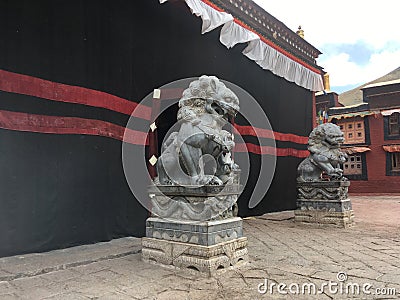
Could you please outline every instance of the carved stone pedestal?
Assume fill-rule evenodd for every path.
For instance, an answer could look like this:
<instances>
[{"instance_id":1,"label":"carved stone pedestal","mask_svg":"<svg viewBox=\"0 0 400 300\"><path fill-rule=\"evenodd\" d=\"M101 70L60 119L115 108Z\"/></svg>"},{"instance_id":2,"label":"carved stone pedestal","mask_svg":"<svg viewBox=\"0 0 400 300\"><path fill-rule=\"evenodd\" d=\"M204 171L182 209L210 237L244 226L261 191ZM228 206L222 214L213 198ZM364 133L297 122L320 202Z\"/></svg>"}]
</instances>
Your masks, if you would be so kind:
<instances>
[{"instance_id":1,"label":"carved stone pedestal","mask_svg":"<svg viewBox=\"0 0 400 300\"><path fill-rule=\"evenodd\" d=\"M186 269L196 270L210 276L218 270L234 266L239 262L247 260L247 238L243 236L242 219L235 216L235 204L241 189L240 185L236 182L232 184L223 186L208 186L192 187L159 185L150 187L149 192L152 203L152 212L154 216L147 219L146 224L146 237L142 239L142 256L143 260Z\"/></svg>"},{"instance_id":2,"label":"carved stone pedestal","mask_svg":"<svg viewBox=\"0 0 400 300\"><path fill-rule=\"evenodd\" d=\"M153 217L147 219L146 224L146 237L173 241L208 246L214 245L218 243L230 241L239 238L243 237L242 223L242 219L238 217L220 220L200 222L194 221L182 221L170 220Z\"/></svg>"},{"instance_id":3,"label":"carved stone pedestal","mask_svg":"<svg viewBox=\"0 0 400 300\"><path fill-rule=\"evenodd\" d=\"M181 268L194 269L210 275L218 269L236 265L239 261L247 259L247 239L242 236L242 220L237 217L237 201L242 189L240 182L240 168L234 161L232 157L234 146L234 129L229 127L229 120L235 116L239 109L239 98L215 76L203 76L191 82L188 88L183 91L179 104L176 127L171 128L171 132L163 142L162 152L156 163L157 175L148 191L150 199L152 218L147 219L146 236L142 241L142 254L143 260Z\"/></svg>"},{"instance_id":4,"label":"carved stone pedestal","mask_svg":"<svg viewBox=\"0 0 400 300\"><path fill-rule=\"evenodd\" d=\"M179 268L199 271L209 276L213 275L217 270L234 266L240 262L247 260L247 238L243 237L242 224L242 218L236 217L221 220L200 222L194 221L185 221L167 220L153 217L147 219L146 226L146 237L142 239L142 259L146 261L151 261L165 265L175 266Z\"/></svg>"},{"instance_id":5,"label":"carved stone pedestal","mask_svg":"<svg viewBox=\"0 0 400 300\"><path fill-rule=\"evenodd\" d=\"M297 201L297 208L295 211L295 222L302 222L336 226L338 227L347 228L354 225L354 214L352 208L351 201L348 197L348 188L351 182L347 181L316 181L312 182L297 182L297 192L298 196Z\"/></svg>"},{"instance_id":6,"label":"carved stone pedestal","mask_svg":"<svg viewBox=\"0 0 400 300\"><path fill-rule=\"evenodd\" d=\"M196 187L157 185L150 186L148 190L151 199L152 207L152 214L164 218L174 220L181 220L200 221L224 218L234 217L236 213L236 203L242 187L238 183L226 185L208 185Z\"/></svg>"}]
</instances>

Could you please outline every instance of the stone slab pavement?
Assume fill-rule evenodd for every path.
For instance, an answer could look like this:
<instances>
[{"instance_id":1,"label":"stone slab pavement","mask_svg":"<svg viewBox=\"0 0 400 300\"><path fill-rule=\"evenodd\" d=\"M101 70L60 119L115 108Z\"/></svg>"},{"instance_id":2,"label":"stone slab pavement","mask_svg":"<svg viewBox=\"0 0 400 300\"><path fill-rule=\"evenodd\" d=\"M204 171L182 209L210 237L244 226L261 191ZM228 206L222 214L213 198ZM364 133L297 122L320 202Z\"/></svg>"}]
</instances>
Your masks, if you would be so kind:
<instances>
[{"instance_id":1,"label":"stone slab pavement","mask_svg":"<svg viewBox=\"0 0 400 300\"><path fill-rule=\"evenodd\" d=\"M140 238L126 238L100 243L41 253L0 258L0 299L323 299L400 299L400 195L384 196L383 195L351 196L356 220L356 227L345 229L293 223L293 211L267 214L259 217L246 218L244 222L244 232L248 239L249 262L235 269L223 270L211 278L192 272L163 267L141 261L140 247Z\"/></svg>"}]
</instances>

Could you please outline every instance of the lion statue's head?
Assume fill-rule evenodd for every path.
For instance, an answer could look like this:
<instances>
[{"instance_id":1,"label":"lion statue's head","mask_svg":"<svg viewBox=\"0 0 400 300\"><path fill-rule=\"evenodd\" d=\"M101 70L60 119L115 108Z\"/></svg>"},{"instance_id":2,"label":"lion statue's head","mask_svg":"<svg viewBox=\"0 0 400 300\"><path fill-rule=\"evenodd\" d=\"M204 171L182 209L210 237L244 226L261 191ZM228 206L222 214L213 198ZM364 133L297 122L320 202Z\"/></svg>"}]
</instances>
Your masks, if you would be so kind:
<instances>
[{"instance_id":1,"label":"lion statue's head","mask_svg":"<svg viewBox=\"0 0 400 300\"><path fill-rule=\"evenodd\" d=\"M309 136L308 145L308 150L312 153L318 153L321 148L338 149L344 141L344 137L343 133L338 126L332 123L319 124L316 128L315 127Z\"/></svg>"},{"instance_id":2,"label":"lion statue's head","mask_svg":"<svg viewBox=\"0 0 400 300\"><path fill-rule=\"evenodd\" d=\"M190 106L190 110L195 114L207 113L216 114L232 117L236 115L239 109L239 98L216 77L203 75L198 80L191 82L188 88L184 90L183 95L179 102L180 112L178 119L182 114L182 119L189 114L189 110L185 108Z\"/></svg>"}]
</instances>

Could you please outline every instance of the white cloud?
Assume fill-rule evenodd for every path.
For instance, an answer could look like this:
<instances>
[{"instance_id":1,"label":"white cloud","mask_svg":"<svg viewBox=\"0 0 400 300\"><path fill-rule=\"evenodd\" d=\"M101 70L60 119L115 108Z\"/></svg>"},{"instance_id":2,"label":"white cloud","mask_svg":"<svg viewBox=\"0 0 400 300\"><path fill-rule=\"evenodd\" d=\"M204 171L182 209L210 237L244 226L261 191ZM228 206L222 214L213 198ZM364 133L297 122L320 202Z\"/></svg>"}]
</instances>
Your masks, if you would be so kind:
<instances>
[{"instance_id":1,"label":"white cloud","mask_svg":"<svg viewBox=\"0 0 400 300\"><path fill-rule=\"evenodd\" d=\"M355 64L354 62L350 62L350 56L346 53L340 53L340 54L333 56L323 64L326 70L329 70L330 78L330 82L331 86L342 86L352 84L356 84L360 82L358 76L360 73L360 67Z\"/></svg>"},{"instance_id":2,"label":"white cloud","mask_svg":"<svg viewBox=\"0 0 400 300\"><path fill-rule=\"evenodd\" d=\"M386 41L395 39L399 40L399 34L396 32L400 26L398 14L400 3L396 0L365 1L361 0L345 0L327 1L323 2L315 0L302 1L292 0L253 0L258 4L275 17L286 24L291 30L296 31L298 26L301 25L305 31L305 39L317 47L329 43L353 43L360 40L379 48L383 47Z\"/></svg>"},{"instance_id":3,"label":"white cloud","mask_svg":"<svg viewBox=\"0 0 400 300\"><path fill-rule=\"evenodd\" d=\"M337 86L341 86L359 84L365 83L384 75L399 66L400 66L400 49L396 51L383 51L372 54L367 64L363 65L358 65L350 60L350 55L346 53L341 53L333 56L327 57L327 59L320 62L321 65L323 65L330 75L330 83L332 87Z\"/></svg>"},{"instance_id":4,"label":"white cloud","mask_svg":"<svg viewBox=\"0 0 400 300\"><path fill-rule=\"evenodd\" d=\"M320 50L329 44L350 44L363 43L371 50L372 54L367 64L359 65L354 62L347 53L324 53L317 61L330 75L331 87L362 83L375 79L387 73L400 66L400 23L398 14L400 4L398 0L363 1L359 0L340 0L323 2L315 0L302 1L288 0L253 0L268 12L281 21L295 32L300 24L305 32L305 39Z\"/></svg>"}]
</instances>

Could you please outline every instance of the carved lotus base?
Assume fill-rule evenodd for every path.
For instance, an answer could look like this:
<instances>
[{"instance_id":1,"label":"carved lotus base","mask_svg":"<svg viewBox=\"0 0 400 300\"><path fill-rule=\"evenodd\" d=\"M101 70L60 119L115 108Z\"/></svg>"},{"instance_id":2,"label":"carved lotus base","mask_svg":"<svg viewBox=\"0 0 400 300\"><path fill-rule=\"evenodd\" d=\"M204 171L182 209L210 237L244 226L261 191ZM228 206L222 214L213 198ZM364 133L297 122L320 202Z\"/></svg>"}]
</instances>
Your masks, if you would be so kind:
<instances>
[{"instance_id":1,"label":"carved lotus base","mask_svg":"<svg viewBox=\"0 0 400 300\"><path fill-rule=\"evenodd\" d=\"M171 266L179 268L203 273L208 276L211 276L221 269L225 269L240 264L248 259L247 242L247 238L243 237L209 246L200 245L145 237L142 240L142 260L149 262L154 262L166 266Z\"/></svg>"},{"instance_id":2,"label":"carved lotus base","mask_svg":"<svg viewBox=\"0 0 400 300\"><path fill-rule=\"evenodd\" d=\"M148 189L152 205L152 215L167 219L191 221L202 221L233 218L236 214L235 207L242 187L238 184L230 184L226 185L208 185L196 187L167 185L152 185Z\"/></svg>"}]
</instances>

